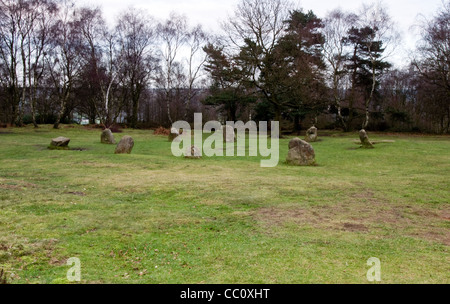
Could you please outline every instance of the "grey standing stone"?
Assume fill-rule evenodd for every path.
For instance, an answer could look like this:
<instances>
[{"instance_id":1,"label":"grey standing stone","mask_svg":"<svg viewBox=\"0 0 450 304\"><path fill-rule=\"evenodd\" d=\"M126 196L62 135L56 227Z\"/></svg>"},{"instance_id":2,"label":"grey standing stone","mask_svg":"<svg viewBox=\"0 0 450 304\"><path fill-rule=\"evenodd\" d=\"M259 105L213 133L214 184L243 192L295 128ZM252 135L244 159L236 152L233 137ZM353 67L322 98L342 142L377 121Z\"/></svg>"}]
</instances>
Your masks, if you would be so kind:
<instances>
[{"instance_id":1,"label":"grey standing stone","mask_svg":"<svg viewBox=\"0 0 450 304\"><path fill-rule=\"evenodd\" d=\"M306 135L306 139L304 139L308 142L316 142L318 138L318 129L314 126L307 130Z\"/></svg>"},{"instance_id":2,"label":"grey standing stone","mask_svg":"<svg viewBox=\"0 0 450 304\"><path fill-rule=\"evenodd\" d=\"M298 138L295 138L290 141L289 146L289 152L286 160L288 164L292 165L301 166L310 166L315 165L316 161L315 160L315 152L312 146L308 143Z\"/></svg>"},{"instance_id":3,"label":"grey standing stone","mask_svg":"<svg viewBox=\"0 0 450 304\"><path fill-rule=\"evenodd\" d=\"M374 148L374 146L372 142L370 141L368 136L365 130L363 128L359 133L360 141L361 139L362 148L370 149Z\"/></svg>"},{"instance_id":4,"label":"grey standing stone","mask_svg":"<svg viewBox=\"0 0 450 304\"><path fill-rule=\"evenodd\" d=\"M115 154L129 154L131 153L134 146L134 140L129 136L124 136L116 147Z\"/></svg>"},{"instance_id":5,"label":"grey standing stone","mask_svg":"<svg viewBox=\"0 0 450 304\"><path fill-rule=\"evenodd\" d=\"M101 137L101 143L106 144L116 144L114 136L111 130L110 129L106 129L102 132Z\"/></svg>"},{"instance_id":6,"label":"grey standing stone","mask_svg":"<svg viewBox=\"0 0 450 304\"><path fill-rule=\"evenodd\" d=\"M68 148L68 145L70 141L70 139L65 137L60 137L52 139L50 146L50 147L59 148Z\"/></svg>"},{"instance_id":7,"label":"grey standing stone","mask_svg":"<svg viewBox=\"0 0 450 304\"><path fill-rule=\"evenodd\" d=\"M202 156L200 151L201 150L194 146L189 147L186 149L185 158L196 159L200 159Z\"/></svg>"},{"instance_id":8,"label":"grey standing stone","mask_svg":"<svg viewBox=\"0 0 450 304\"><path fill-rule=\"evenodd\" d=\"M224 142L234 142L236 138L234 128L228 125L224 125L226 126L222 126L222 130L223 134Z\"/></svg>"}]
</instances>

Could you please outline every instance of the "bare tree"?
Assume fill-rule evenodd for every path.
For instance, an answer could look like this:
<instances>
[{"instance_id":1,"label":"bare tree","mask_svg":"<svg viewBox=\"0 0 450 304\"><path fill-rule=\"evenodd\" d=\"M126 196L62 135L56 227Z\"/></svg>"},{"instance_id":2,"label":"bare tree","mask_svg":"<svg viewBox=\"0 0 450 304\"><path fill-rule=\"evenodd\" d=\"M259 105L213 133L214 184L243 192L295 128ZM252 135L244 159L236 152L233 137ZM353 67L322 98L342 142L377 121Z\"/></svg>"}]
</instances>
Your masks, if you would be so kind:
<instances>
[{"instance_id":1,"label":"bare tree","mask_svg":"<svg viewBox=\"0 0 450 304\"><path fill-rule=\"evenodd\" d=\"M123 49L118 46L119 44L115 37L118 36L113 32L108 32L110 31L104 33L105 47L105 59L107 74L107 81L102 86L102 91L104 103L104 111L103 120L103 124L108 128L117 121L117 119L124 105L114 98L113 87L117 87L117 79L124 63Z\"/></svg>"},{"instance_id":2,"label":"bare tree","mask_svg":"<svg viewBox=\"0 0 450 304\"><path fill-rule=\"evenodd\" d=\"M357 16L355 14L344 12L339 9L331 11L323 21L324 26L322 31L325 39L324 46L323 44L324 57L328 64L330 77L332 81L331 85L333 97L337 110L337 114L340 121L345 130L348 130L348 126L342 114L342 110L343 90L343 83L348 71L346 67L346 60L349 55L349 51L345 42L345 39L349 31L357 20Z\"/></svg>"},{"instance_id":3,"label":"bare tree","mask_svg":"<svg viewBox=\"0 0 450 304\"><path fill-rule=\"evenodd\" d=\"M42 0L40 1L33 1L30 8L35 14L28 38L28 48L27 52L28 56L26 64L28 72L28 78L29 100L32 118L32 123L36 129L38 126L36 120L36 101L38 92L38 88L41 82L45 72L45 58L49 51L50 43L50 32L54 22L54 18L58 10L56 3L50 0Z\"/></svg>"},{"instance_id":4,"label":"bare tree","mask_svg":"<svg viewBox=\"0 0 450 304\"><path fill-rule=\"evenodd\" d=\"M365 99L365 119L362 127L364 130L368 126L370 118L370 107L373 100L377 84L379 82L383 69L382 63L393 53L399 42L399 34L396 30L395 24L392 20L386 9L382 6L380 2L375 2L368 5L364 4L359 17L359 26L362 31L370 31L361 41L364 48L364 52L370 63L371 88L368 95ZM384 65L387 67L390 65Z\"/></svg>"},{"instance_id":5,"label":"bare tree","mask_svg":"<svg viewBox=\"0 0 450 304\"><path fill-rule=\"evenodd\" d=\"M21 12L21 18L17 21L17 26L19 33L19 43L20 53L22 68L22 88L21 101L19 104L19 116L18 120L20 125L22 124L24 107L26 102L27 85L28 63L31 59L31 39L30 39L33 28L38 15L34 7L34 3L31 1L19 1L20 8Z\"/></svg>"},{"instance_id":6,"label":"bare tree","mask_svg":"<svg viewBox=\"0 0 450 304\"><path fill-rule=\"evenodd\" d=\"M0 57L3 62L6 76L8 106L10 113L10 124L22 124L16 120L19 116L20 98L21 98L19 81L18 77L20 61L20 34L18 24L21 22L23 11L20 4L16 1L12 0L0 0Z\"/></svg>"},{"instance_id":7,"label":"bare tree","mask_svg":"<svg viewBox=\"0 0 450 304\"><path fill-rule=\"evenodd\" d=\"M448 132L450 127L450 1L447 1L432 20L427 20L421 25L422 35L422 39L418 48L418 55L413 61L413 65L419 73L422 79L426 84L430 91L433 91L434 99L430 104L430 109L436 108L438 116L440 116L440 133Z\"/></svg>"},{"instance_id":8,"label":"bare tree","mask_svg":"<svg viewBox=\"0 0 450 304\"><path fill-rule=\"evenodd\" d=\"M26 103L30 104L33 125L37 128L36 115L36 98L38 87L42 79L45 68L45 64L44 59L48 52L49 44L50 30L54 21L54 16L57 9L56 4L51 0L25 0L21 1L0 1L1 10L0 17L1 23L0 30L2 33L0 40L0 58L5 63L5 68L8 72L8 86L10 105L12 109L11 122L21 126ZM20 74L21 81L18 80Z\"/></svg>"},{"instance_id":9,"label":"bare tree","mask_svg":"<svg viewBox=\"0 0 450 304\"><path fill-rule=\"evenodd\" d=\"M156 69L157 65L154 48L155 38L155 28L153 19L141 11L137 11L136 9L130 8L119 17L116 32L118 36L118 45L121 51L121 57L117 59L122 61L120 77L125 90L128 90L122 95L128 96L131 101L131 108L128 112L128 120L132 127L137 127L139 105L140 99L152 76Z\"/></svg>"},{"instance_id":10,"label":"bare tree","mask_svg":"<svg viewBox=\"0 0 450 304\"><path fill-rule=\"evenodd\" d=\"M229 17L227 22L222 25L227 35L236 52L242 52L243 45L245 49L245 56L249 64L246 68L249 79L263 94L269 103L273 105L275 109L276 120L281 120L281 110L283 103L277 96L274 91L272 84L265 84L260 78L261 73L265 68L264 59L269 58L273 53L279 38L283 36L285 28L285 21L289 19L293 7L292 3L286 0L242 0L238 5L233 16Z\"/></svg>"},{"instance_id":11,"label":"bare tree","mask_svg":"<svg viewBox=\"0 0 450 304\"><path fill-rule=\"evenodd\" d=\"M57 92L59 102L57 116L54 126L55 129L59 128L60 123L66 110L67 103L73 91L74 84L82 66L82 58L81 54L83 45L81 31L76 20L76 11L74 3L69 1L63 1L58 14L58 18L52 29L52 49L47 60L47 64L49 68L50 75Z\"/></svg>"},{"instance_id":12,"label":"bare tree","mask_svg":"<svg viewBox=\"0 0 450 304\"><path fill-rule=\"evenodd\" d=\"M179 55L180 51L187 41L189 35L188 30L187 20L185 16L178 15L172 12L169 18L163 23L158 25L157 31L162 44L162 48L160 54L162 61L158 83L165 93L165 101L167 109L167 116L171 125L173 122L170 107L173 97L175 88L174 84L175 84L176 75L174 67L180 65Z\"/></svg>"},{"instance_id":13,"label":"bare tree","mask_svg":"<svg viewBox=\"0 0 450 304\"><path fill-rule=\"evenodd\" d=\"M291 2L284 0L242 0L237 6L235 10L234 15L229 17L227 22L222 25L232 43L239 48L246 39L253 39L259 47L266 53L270 53L274 48L279 37L283 35L285 27L284 23L289 17L289 12L293 7Z\"/></svg>"},{"instance_id":14,"label":"bare tree","mask_svg":"<svg viewBox=\"0 0 450 304\"><path fill-rule=\"evenodd\" d=\"M92 100L92 103L101 122L108 129L116 120L121 106L113 106L114 103L112 99L114 95L112 92L120 71L123 64L123 58L120 47L118 50L117 33L110 31L107 26L103 18L100 8L92 8L84 7L79 10L79 21L82 34L84 39L83 43L86 44L85 61L89 69L95 77L93 80L98 88L100 89L101 101Z\"/></svg>"},{"instance_id":15,"label":"bare tree","mask_svg":"<svg viewBox=\"0 0 450 304\"><path fill-rule=\"evenodd\" d=\"M189 50L189 54L187 60L186 58L188 69L188 78L187 76L188 88L187 97L185 100L185 119L186 119L190 109L192 101L196 94L195 89L196 84L198 80L202 78L202 74L203 68L206 62L208 57L206 53L203 49L208 43L210 39L209 35L203 31L202 27L198 25L191 30L188 34L186 45L188 46Z\"/></svg>"}]
</instances>

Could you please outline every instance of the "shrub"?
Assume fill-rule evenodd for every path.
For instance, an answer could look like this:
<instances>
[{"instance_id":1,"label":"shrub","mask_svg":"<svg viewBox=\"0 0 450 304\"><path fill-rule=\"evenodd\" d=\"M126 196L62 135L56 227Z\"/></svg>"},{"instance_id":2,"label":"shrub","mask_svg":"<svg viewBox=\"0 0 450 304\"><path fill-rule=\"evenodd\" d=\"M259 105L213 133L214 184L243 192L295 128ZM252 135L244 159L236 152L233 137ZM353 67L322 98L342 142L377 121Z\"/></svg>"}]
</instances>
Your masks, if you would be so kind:
<instances>
[{"instance_id":1,"label":"shrub","mask_svg":"<svg viewBox=\"0 0 450 304\"><path fill-rule=\"evenodd\" d=\"M166 136L170 135L170 130L165 128L161 126L154 131L154 135L157 135Z\"/></svg>"},{"instance_id":2,"label":"shrub","mask_svg":"<svg viewBox=\"0 0 450 304\"><path fill-rule=\"evenodd\" d=\"M112 133L121 133L123 132L120 126L118 125L113 125L108 129L110 129Z\"/></svg>"}]
</instances>

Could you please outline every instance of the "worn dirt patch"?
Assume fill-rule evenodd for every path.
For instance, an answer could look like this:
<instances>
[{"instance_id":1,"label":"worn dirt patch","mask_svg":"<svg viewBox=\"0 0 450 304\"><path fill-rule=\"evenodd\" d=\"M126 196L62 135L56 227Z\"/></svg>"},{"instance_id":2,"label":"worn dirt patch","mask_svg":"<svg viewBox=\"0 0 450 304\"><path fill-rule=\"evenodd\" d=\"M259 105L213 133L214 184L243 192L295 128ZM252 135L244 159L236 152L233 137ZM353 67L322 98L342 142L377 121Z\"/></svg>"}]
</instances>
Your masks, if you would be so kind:
<instances>
[{"instance_id":1,"label":"worn dirt patch","mask_svg":"<svg viewBox=\"0 0 450 304\"><path fill-rule=\"evenodd\" d=\"M450 211L443 211L441 214L441 218L447 221L450 221Z\"/></svg>"},{"instance_id":2,"label":"worn dirt patch","mask_svg":"<svg viewBox=\"0 0 450 304\"><path fill-rule=\"evenodd\" d=\"M23 188L36 188L39 187L35 184L24 182L17 181L11 182L10 182L6 180L2 180L4 181L0 181L0 189L11 190L21 191L25 189Z\"/></svg>"},{"instance_id":3,"label":"worn dirt patch","mask_svg":"<svg viewBox=\"0 0 450 304\"><path fill-rule=\"evenodd\" d=\"M11 190L19 190L19 192L23 188L17 185L16 185L0 184L0 189Z\"/></svg>"},{"instance_id":4,"label":"worn dirt patch","mask_svg":"<svg viewBox=\"0 0 450 304\"><path fill-rule=\"evenodd\" d=\"M83 192L67 192L66 194L74 195L79 196L85 196L87 195Z\"/></svg>"},{"instance_id":5,"label":"worn dirt patch","mask_svg":"<svg viewBox=\"0 0 450 304\"><path fill-rule=\"evenodd\" d=\"M60 266L65 265L68 259L65 258L61 259L54 257L52 257L49 262L50 265L55 266Z\"/></svg>"},{"instance_id":6,"label":"worn dirt patch","mask_svg":"<svg viewBox=\"0 0 450 304\"><path fill-rule=\"evenodd\" d=\"M49 239L43 240L36 242L31 243L26 239L21 239L20 241L16 239L12 242L8 242L8 241L0 243L0 259L14 265L16 263L16 267L20 267L20 269L26 268L28 264L36 263L35 262L36 259L48 259L49 262L56 263L56 259L61 260L58 255L55 251L55 244L59 241L55 239ZM26 259L26 263L24 257L30 257L30 259Z\"/></svg>"},{"instance_id":7,"label":"worn dirt patch","mask_svg":"<svg viewBox=\"0 0 450 304\"><path fill-rule=\"evenodd\" d=\"M368 230L369 229L365 226L361 224L348 223L344 223L343 227L345 231L358 232L362 231L363 232L367 232Z\"/></svg>"},{"instance_id":8,"label":"worn dirt patch","mask_svg":"<svg viewBox=\"0 0 450 304\"><path fill-rule=\"evenodd\" d=\"M298 205L286 205L265 207L252 212L251 216L259 223L266 228L276 226L282 226L288 223L292 223L302 226L311 226L318 229L359 233L373 233L390 230L400 235L409 236L442 243L450 247L450 234L446 226L450 218L450 207L444 205L442 210L419 205L402 205L379 198L370 190L364 190L350 195L346 201L333 204L316 206Z\"/></svg>"},{"instance_id":9,"label":"worn dirt patch","mask_svg":"<svg viewBox=\"0 0 450 304\"><path fill-rule=\"evenodd\" d=\"M274 225L278 226L290 221L291 222L299 223L300 224L304 223L308 223L307 218L307 210L305 209L290 208L290 209L266 208L262 208L255 213L254 216L257 220L261 221L270 226Z\"/></svg>"},{"instance_id":10,"label":"worn dirt patch","mask_svg":"<svg viewBox=\"0 0 450 304\"><path fill-rule=\"evenodd\" d=\"M267 208L262 208L254 213L253 216L256 220L266 226L281 226L287 223L293 223L302 226L310 226L321 229L334 230L340 230L352 232L369 232L369 229L355 217L344 217L341 215L345 214L345 208L341 206L337 206L337 208L324 208L324 206L319 207L301 208L298 207L284 208L271 207Z\"/></svg>"}]
</instances>

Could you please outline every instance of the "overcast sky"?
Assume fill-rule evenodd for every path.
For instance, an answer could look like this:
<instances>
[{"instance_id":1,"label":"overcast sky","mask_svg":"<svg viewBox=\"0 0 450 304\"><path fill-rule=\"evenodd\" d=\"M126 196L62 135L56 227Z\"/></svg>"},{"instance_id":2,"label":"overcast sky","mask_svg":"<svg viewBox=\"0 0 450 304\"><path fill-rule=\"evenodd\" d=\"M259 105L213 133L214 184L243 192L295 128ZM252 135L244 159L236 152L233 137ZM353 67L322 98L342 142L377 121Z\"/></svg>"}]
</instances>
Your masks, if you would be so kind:
<instances>
[{"instance_id":1,"label":"overcast sky","mask_svg":"<svg viewBox=\"0 0 450 304\"><path fill-rule=\"evenodd\" d=\"M134 6L135 8L147 10L149 14L158 19L166 19L172 11L186 15L192 25L200 23L208 30L220 31L219 22L225 20L227 16L232 14L236 5L241 0L77 0L78 5L102 6L105 19L112 23L118 14L129 6ZM392 1L384 1L391 16L398 25L398 29L403 35L403 42L397 51L397 55L393 59L397 65L407 64L407 52L415 46L417 40L417 36L412 26L418 22L420 14L430 19L442 4L442 0L394 0ZM372 1L352 0L303 0L299 1L293 1L305 10L313 10L319 17L323 17L331 10L338 7L343 9L357 12L363 3L368 3Z\"/></svg>"}]
</instances>

